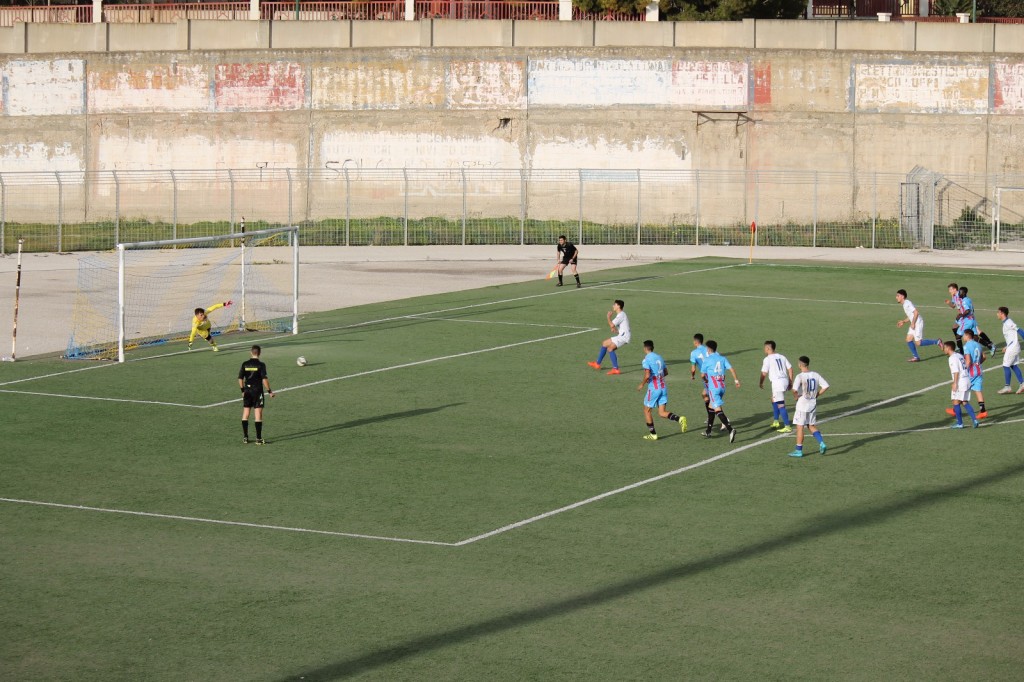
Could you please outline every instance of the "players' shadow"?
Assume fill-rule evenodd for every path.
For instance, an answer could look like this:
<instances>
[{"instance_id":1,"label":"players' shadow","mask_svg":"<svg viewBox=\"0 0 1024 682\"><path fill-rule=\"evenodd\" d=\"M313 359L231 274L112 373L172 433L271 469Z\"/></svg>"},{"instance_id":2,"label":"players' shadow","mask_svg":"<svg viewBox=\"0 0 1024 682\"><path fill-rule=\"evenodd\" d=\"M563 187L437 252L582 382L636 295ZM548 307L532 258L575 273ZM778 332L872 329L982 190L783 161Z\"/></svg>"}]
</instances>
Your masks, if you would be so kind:
<instances>
[{"instance_id":1,"label":"players' shadow","mask_svg":"<svg viewBox=\"0 0 1024 682\"><path fill-rule=\"evenodd\" d=\"M386 421L409 418L430 414L448 408L460 406L466 403L461 402L444 405L373 416L353 420L332 425L315 428L310 430L275 436L274 441L277 442L317 436L341 430L376 424Z\"/></svg>"},{"instance_id":2,"label":"players' shadow","mask_svg":"<svg viewBox=\"0 0 1024 682\"><path fill-rule=\"evenodd\" d=\"M699 576L713 570L782 551L855 529L871 527L901 515L957 498L977 488L1019 477L1024 473L1024 461L959 482L912 491L900 491L891 500L815 516L792 528L766 538L639 576L631 577L552 601L515 609L488 618L409 638L392 645L354 655L324 666L299 671L283 679L323 682L348 678L383 669L390 665L452 647L480 640L496 634L519 629L571 614L590 610L597 606L612 603L655 589Z\"/></svg>"}]
</instances>

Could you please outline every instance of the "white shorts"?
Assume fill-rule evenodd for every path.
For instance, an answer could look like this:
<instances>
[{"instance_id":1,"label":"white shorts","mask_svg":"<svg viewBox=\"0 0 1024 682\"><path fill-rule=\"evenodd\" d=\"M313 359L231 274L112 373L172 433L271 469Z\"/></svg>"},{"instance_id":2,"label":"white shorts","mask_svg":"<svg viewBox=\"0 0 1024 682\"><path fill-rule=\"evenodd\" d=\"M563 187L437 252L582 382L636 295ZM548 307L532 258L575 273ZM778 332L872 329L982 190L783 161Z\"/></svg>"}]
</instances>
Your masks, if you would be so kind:
<instances>
[{"instance_id":1,"label":"white shorts","mask_svg":"<svg viewBox=\"0 0 1024 682\"><path fill-rule=\"evenodd\" d=\"M625 345L629 343L631 337L620 335L610 339L613 344L618 348L620 348Z\"/></svg>"},{"instance_id":2,"label":"white shorts","mask_svg":"<svg viewBox=\"0 0 1024 682\"><path fill-rule=\"evenodd\" d=\"M784 402L786 393L789 386L788 380L771 381L772 397L772 402Z\"/></svg>"},{"instance_id":3,"label":"white shorts","mask_svg":"<svg viewBox=\"0 0 1024 682\"><path fill-rule=\"evenodd\" d=\"M808 426L816 424L816 406L807 411L797 410L794 415L793 424L797 426Z\"/></svg>"},{"instance_id":4,"label":"white shorts","mask_svg":"<svg viewBox=\"0 0 1024 682\"><path fill-rule=\"evenodd\" d=\"M924 331L924 320L919 316L917 324L908 330L907 335L912 336L915 341L919 343L923 339Z\"/></svg>"},{"instance_id":5,"label":"white shorts","mask_svg":"<svg viewBox=\"0 0 1024 682\"><path fill-rule=\"evenodd\" d=\"M965 402L963 403L969 402L970 394L969 387L959 388L959 389L951 391L951 400L954 401Z\"/></svg>"},{"instance_id":6,"label":"white shorts","mask_svg":"<svg viewBox=\"0 0 1024 682\"><path fill-rule=\"evenodd\" d=\"M1003 356L1003 361L1002 365L1005 367L1012 367L1018 364L1020 356L1020 352L1011 350L1004 353Z\"/></svg>"}]
</instances>

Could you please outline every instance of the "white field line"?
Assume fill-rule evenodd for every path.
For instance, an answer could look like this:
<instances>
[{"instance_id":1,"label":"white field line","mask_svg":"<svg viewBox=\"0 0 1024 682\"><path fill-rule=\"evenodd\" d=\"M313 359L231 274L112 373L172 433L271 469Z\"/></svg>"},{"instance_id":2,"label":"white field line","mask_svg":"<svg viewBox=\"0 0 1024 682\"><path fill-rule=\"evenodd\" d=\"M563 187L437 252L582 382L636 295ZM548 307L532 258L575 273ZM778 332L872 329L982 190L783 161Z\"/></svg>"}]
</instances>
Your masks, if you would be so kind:
<instances>
[{"instance_id":1,"label":"white field line","mask_svg":"<svg viewBox=\"0 0 1024 682\"><path fill-rule=\"evenodd\" d=\"M354 538L404 543L444 546L455 546L451 543L434 541L330 531L265 524L223 520L188 516L96 507L11 498L0 498L0 502L48 507L156 518L262 529Z\"/></svg>"},{"instance_id":2,"label":"white field line","mask_svg":"<svg viewBox=\"0 0 1024 682\"><path fill-rule=\"evenodd\" d=\"M440 321L464 323L485 324L550 328L583 330L585 329L590 330L595 329L574 325L564 325L552 324L530 323L505 321L483 320L478 320L462 318L428 317L418 314L405 316L409 319L418 319L434 321Z\"/></svg>"},{"instance_id":3,"label":"white field line","mask_svg":"<svg viewBox=\"0 0 1024 682\"><path fill-rule=\"evenodd\" d=\"M169 406L175 407L198 408L203 406L170 402L104 397L75 395L17 390L0 389L0 393L28 395L72 399L128 403Z\"/></svg>"},{"instance_id":4,"label":"white field line","mask_svg":"<svg viewBox=\"0 0 1024 682\"><path fill-rule=\"evenodd\" d=\"M918 270L898 268L871 268L869 262L859 266L850 266L802 264L779 262L758 262L750 265L758 267L806 269L857 270L869 269L881 272L893 272L901 274L907 273L935 275L962 275L966 277L980 277L985 276L1018 279L1024 278L1024 274L1005 273L976 270L958 271L946 270L941 266L937 266L940 270ZM998 264L990 267L999 268Z\"/></svg>"},{"instance_id":5,"label":"white field line","mask_svg":"<svg viewBox=\"0 0 1024 682\"><path fill-rule=\"evenodd\" d=\"M653 483L681 474L770 442L788 437L788 434L779 434L766 437L752 443L747 444L695 463L606 492L530 517L454 543L457 546L463 546L505 533L577 508ZM950 385L951 380L928 386L924 388L884 400L820 420L819 423L826 423L865 412L897 401L916 396L941 387Z\"/></svg>"},{"instance_id":6,"label":"white field line","mask_svg":"<svg viewBox=\"0 0 1024 682\"><path fill-rule=\"evenodd\" d=\"M564 291L557 291L467 305L430 311L395 316L346 325L306 331L301 331L296 336L288 332L270 336L269 338L280 338L284 341L289 341L295 337L350 329L420 316L439 314L557 295L565 295L573 292L577 293L618 284L618 282L599 282L582 289L571 288ZM116 367L121 363L106 362L89 367L80 368L33 377L29 377L1 383L0 386L46 378L105 367ZM739 263L652 276L643 278L651 280L747 266L743 263ZM192 351L186 350L130 359L126 362L138 362L188 354ZM222 348L251 345L251 340L220 344Z\"/></svg>"},{"instance_id":7,"label":"white field line","mask_svg":"<svg viewBox=\"0 0 1024 682\"><path fill-rule=\"evenodd\" d=\"M936 431L946 431L950 430L950 426L946 426L922 428L916 429L907 429L888 431L858 432L844 433L828 433L829 438L840 437L877 436L917 433ZM981 428L987 428L997 426L1024 422L1024 418L1016 418L1018 419L1002 420L998 421L980 420ZM969 424L965 428L971 428Z\"/></svg>"},{"instance_id":8,"label":"white field line","mask_svg":"<svg viewBox=\"0 0 1024 682\"><path fill-rule=\"evenodd\" d=\"M630 291L646 293L711 297L751 299L796 302L808 302L828 304L843 304L865 306L891 306L896 309L899 304L874 301L856 301L787 297L735 294L712 292L675 291L644 289L624 289L622 291ZM948 306L924 305L917 308L942 310L946 309L953 311Z\"/></svg>"}]
</instances>

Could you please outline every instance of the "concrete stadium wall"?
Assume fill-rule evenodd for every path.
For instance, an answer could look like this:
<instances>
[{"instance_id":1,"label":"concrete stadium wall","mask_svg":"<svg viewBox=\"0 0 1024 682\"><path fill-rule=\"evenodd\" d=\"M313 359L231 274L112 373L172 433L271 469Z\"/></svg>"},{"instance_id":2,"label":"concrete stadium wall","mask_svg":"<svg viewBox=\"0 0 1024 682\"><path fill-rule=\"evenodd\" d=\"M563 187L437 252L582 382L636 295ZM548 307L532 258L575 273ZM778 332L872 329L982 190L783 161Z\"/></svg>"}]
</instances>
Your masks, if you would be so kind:
<instances>
[{"instance_id":1,"label":"concrete stadium wall","mask_svg":"<svg viewBox=\"0 0 1024 682\"><path fill-rule=\"evenodd\" d=\"M426 215L448 215L461 188L460 169L588 169L588 205L611 216L631 200L627 183L637 169L680 171L679 181L664 192L689 192L686 171L804 171L828 174L905 173L918 164L948 174L1024 176L1024 56L1006 54L836 50L815 26L803 40L827 45L818 50L675 47L499 47L198 50L188 50L9 56L0 60L0 171L64 172L187 169L300 169L289 181L295 215L337 215L328 192L310 192L302 170L358 174L363 169L450 168L451 186L420 187L416 207ZM787 216L799 205L810 211L805 189L780 184L757 199L739 182L701 195L702 217L748 215L755 200L762 216ZM179 184L180 222L228 216L226 188ZM466 41L461 23L393 22L393 40L409 40L431 27L430 40ZM65 216L114 204L110 188L70 187L64 193ZM354 188L358 211L402 213L401 198L369 185ZM576 212L555 189L549 197L533 183L531 217ZM819 215L851 210L849 187L833 181L819 194ZM281 23L252 23L231 39L236 44L267 44ZM260 204L266 194L256 185L236 188L235 204L257 207L263 216L285 208ZM129 212L139 195L169 191L165 177L151 187L123 194L121 210ZM9 205L31 205L32 179L19 188L7 187ZM498 177L477 192L519 191ZM568 27L580 38L592 24L533 24ZM135 38L110 31L104 38L128 46ZM179 41L183 34L160 30L153 40ZM510 34L493 32L480 41L505 41ZM316 41L345 41L326 30ZM884 27L897 40L907 29ZM618 39L631 42L642 34L639 29ZM854 210L867 210L854 191ZM645 216L656 218L657 206L644 208ZM289 39L296 43L303 31L299 25ZM28 220L8 211L7 221ZM392 189L405 181L399 169ZM311 195L324 205L304 204Z\"/></svg>"},{"instance_id":2,"label":"concrete stadium wall","mask_svg":"<svg viewBox=\"0 0 1024 682\"><path fill-rule=\"evenodd\" d=\"M225 21L191 20L176 24L18 24L11 28L0 28L0 54L190 50L307 49L433 47L514 47L533 48L629 46L642 47L782 49L1024 54L1024 24L957 24L953 23L748 20L733 22L456 21L440 19L416 21L289 20L263 21Z\"/></svg>"}]
</instances>

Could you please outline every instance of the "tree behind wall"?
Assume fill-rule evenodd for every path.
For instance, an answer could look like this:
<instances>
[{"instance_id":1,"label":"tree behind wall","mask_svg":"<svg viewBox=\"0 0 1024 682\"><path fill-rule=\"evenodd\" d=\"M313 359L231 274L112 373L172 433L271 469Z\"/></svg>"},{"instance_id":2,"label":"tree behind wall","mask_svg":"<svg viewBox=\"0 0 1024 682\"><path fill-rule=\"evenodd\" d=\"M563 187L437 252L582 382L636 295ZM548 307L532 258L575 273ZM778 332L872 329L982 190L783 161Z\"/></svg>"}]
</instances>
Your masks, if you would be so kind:
<instances>
[{"instance_id":1,"label":"tree behind wall","mask_svg":"<svg viewBox=\"0 0 1024 682\"><path fill-rule=\"evenodd\" d=\"M806 0L661 0L660 6L662 17L671 20L737 21L745 18L762 19L801 19L806 11Z\"/></svg>"}]
</instances>

